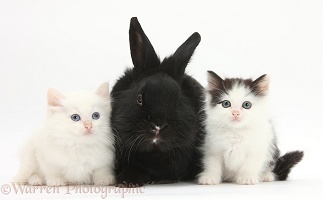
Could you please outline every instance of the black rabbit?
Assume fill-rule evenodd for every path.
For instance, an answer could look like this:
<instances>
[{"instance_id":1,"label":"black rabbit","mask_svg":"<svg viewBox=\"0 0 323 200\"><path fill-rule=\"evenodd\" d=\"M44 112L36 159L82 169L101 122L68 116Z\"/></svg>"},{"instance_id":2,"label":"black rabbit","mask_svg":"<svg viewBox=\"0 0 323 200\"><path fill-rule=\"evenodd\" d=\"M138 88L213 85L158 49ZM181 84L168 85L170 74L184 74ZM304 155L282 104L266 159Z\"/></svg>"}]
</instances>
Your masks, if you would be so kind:
<instances>
[{"instance_id":1,"label":"black rabbit","mask_svg":"<svg viewBox=\"0 0 323 200\"><path fill-rule=\"evenodd\" d=\"M193 179L200 170L201 153L199 149L203 141L205 132L203 125L204 89L196 80L184 72L194 51L201 39L199 33L192 34L176 51L172 56L166 58L161 62L137 19L134 16L131 20L129 33L131 56L135 68L126 70L124 75L117 81L112 90L112 110L111 121L113 130L116 137L116 174L117 184L126 185L133 184L142 185L146 183L162 183L175 182L179 180Z\"/></svg>"}]
</instances>

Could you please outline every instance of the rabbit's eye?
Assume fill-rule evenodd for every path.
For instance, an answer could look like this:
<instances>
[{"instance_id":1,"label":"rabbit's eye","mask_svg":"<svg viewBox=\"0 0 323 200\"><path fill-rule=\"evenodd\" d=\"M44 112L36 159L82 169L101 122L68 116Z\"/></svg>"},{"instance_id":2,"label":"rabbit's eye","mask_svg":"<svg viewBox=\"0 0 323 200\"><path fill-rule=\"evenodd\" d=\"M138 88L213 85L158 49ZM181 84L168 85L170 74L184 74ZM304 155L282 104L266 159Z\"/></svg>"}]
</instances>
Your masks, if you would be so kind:
<instances>
[{"instance_id":1,"label":"rabbit's eye","mask_svg":"<svg viewBox=\"0 0 323 200\"><path fill-rule=\"evenodd\" d=\"M142 94L139 94L137 97L137 102L141 107L142 105Z\"/></svg>"}]
</instances>

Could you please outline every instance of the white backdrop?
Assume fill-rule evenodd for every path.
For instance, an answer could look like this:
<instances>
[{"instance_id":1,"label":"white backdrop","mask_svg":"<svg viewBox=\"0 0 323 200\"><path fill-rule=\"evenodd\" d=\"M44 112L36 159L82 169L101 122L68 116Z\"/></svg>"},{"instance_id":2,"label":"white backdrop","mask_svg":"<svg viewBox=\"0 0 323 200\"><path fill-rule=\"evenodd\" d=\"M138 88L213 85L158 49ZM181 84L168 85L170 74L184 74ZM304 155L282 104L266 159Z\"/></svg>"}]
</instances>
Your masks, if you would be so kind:
<instances>
[{"instance_id":1,"label":"white backdrop","mask_svg":"<svg viewBox=\"0 0 323 200\"><path fill-rule=\"evenodd\" d=\"M305 195L311 199L322 197L323 177L322 119L323 109L322 80L323 50L323 1L305 0L265 1L261 0L247 1L224 1L212 0L208 1L174 0L150 1L127 1L33 0L29 1L7 0L0 0L0 84L1 128L0 150L1 162L0 181L2 185L10 182L18 168L17 150L19 146L40 122L46 111L46 93L48 87L53 86L64 92L79 90L95 90L102 82L110 80L110 89L117 78L121 76L126 67L132 66L129 47L128 32L130 18L136 16L157 52L162 58L173 53L195 30L201 34L202 39L187 69L188 73L206 86L206 70L212 70L223 76L255 78L265 73L271 75L271 98L272 112L282 152L299 149L305 151L305 158L292 172L288 182L261 183L255 186L239 186L232 184L225 184L218 186L199 186L192 183L182 183L171 185L147 186L144 194L128 196L134 198L166 197L173 194L178 198L185 198L197 194L205 198L209 196L230 198L245 197L258 199L284 197L305 199ZM42 198L58 197L48 194L18 195L10 193L9 197L1 194L0 197L21 198L33 198L38 195ZM72 197L86 197L101 198L94 194L75 195L73 196L60 195L59 198Z\"/></svg>"}]
</instances>

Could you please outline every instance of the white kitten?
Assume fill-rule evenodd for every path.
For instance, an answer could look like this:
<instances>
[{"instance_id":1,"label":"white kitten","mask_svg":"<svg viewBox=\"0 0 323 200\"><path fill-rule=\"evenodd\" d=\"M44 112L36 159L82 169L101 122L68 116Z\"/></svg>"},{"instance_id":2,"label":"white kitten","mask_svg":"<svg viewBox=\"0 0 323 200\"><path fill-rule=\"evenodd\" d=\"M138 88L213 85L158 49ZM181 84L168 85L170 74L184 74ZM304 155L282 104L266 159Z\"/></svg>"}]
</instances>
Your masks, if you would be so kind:
<instances>
[{"instance_id":1,"label":"white kitten","mask_svg":"<svg viewBox=\"0 0 323 200\"><path fill-rule=\"evenodd\" d=\"M203 160L204 170L198 177L198 184L217 184L223 181L234 182L240 184L255 184L261 181L272 181L276 178L273 172L274 165L279 156L279 151L276 145L276 141L273 129L269 120L267 100L267 95L269 84L269 79L265 74L254 81L247 79L227 79L223 80L213 72L208 72L208 87L206 105L206 119L205 123L207 132L203 149L205 155Z\"/></svg>"},{"instance_id":2,"label":"white kitten","mask_svg":"<svg viewBox=\"0 0 323 200\"><path fill-rule=\"evenodd\" d=\"M87 92L81 92L65 95L55 89L48 89L48 113L45 122L41 127L22 148L21 168L13 181L17 183L27 183L31 185L38 185L59 186L69 184L85 184L106 185L113 184L115 180L113 171L114 169L114 141L110 125L110 113L111 109L109 95L108 82L101 85L95 93Z\"/></svg>"}]
</instances>

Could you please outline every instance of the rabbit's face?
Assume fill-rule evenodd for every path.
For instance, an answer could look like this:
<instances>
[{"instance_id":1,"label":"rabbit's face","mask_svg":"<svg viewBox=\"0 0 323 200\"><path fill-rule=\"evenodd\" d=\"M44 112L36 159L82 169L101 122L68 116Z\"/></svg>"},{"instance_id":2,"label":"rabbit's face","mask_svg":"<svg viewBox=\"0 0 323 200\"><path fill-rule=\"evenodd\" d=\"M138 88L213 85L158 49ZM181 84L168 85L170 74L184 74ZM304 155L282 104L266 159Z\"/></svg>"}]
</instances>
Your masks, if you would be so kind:
<instances>
[{"instance_id":1,"label":"rabbit's face","mask_svg":"<svg viewBox=\"0 0 323 200\"><path fill-rule=\"evenodd\" d=\"M176 130L172 127L175 127L178 116L177 112L180 95L180 91L178 83L166 74L160 73L160 74L147 78L141 81L137 90L134 101L136 104L136 109L138 113L136 122L134 125L134 133L138 135L144 145L141 145L143 150L147 150L160 149L160 150L167 149L170 145L168 140L175 140L175 136Z\"/></svg>"}]
</instances>

